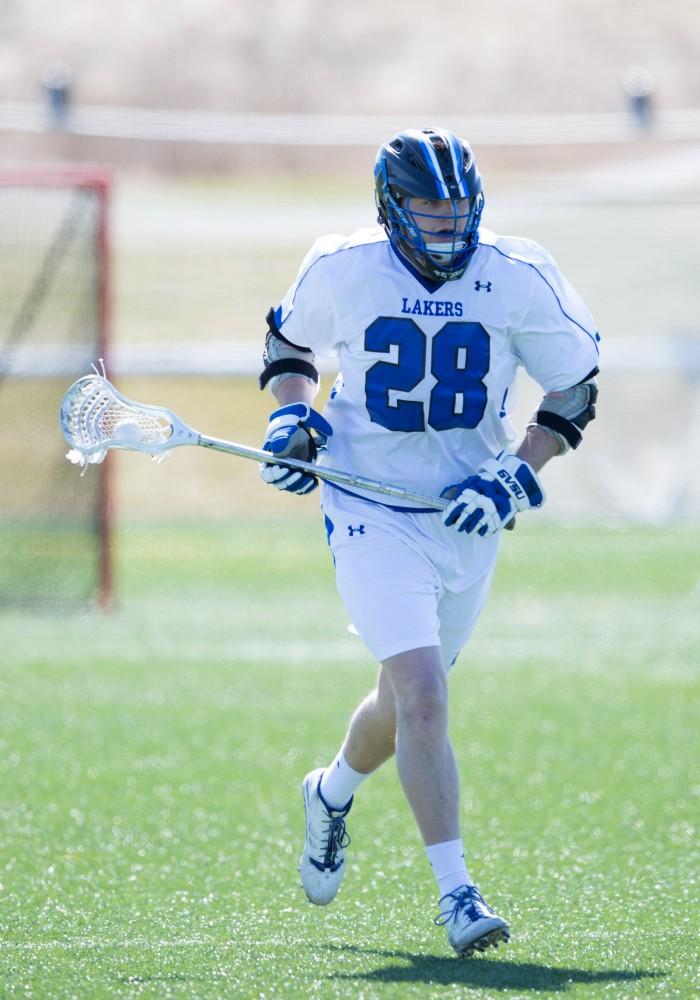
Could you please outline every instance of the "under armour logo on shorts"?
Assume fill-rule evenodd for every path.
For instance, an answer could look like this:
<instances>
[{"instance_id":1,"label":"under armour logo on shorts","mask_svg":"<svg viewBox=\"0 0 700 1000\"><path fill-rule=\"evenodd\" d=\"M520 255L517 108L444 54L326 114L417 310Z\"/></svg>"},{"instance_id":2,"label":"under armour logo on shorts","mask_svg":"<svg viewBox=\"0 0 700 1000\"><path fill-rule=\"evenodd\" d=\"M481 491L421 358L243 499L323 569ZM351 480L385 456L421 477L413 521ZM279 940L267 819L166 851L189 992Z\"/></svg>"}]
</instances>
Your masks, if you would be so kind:
<instances>
[{"instance_id":1,"label":"under armour logo on shorts","mask_svg":"<svg viewBox=\"0 0 700 1000\"><path fill-rule=\"evenodd\" d=\"M365 524L360 524L359 526L355 527L351 525L347 525L349 536L353 537L355 533L363 535L365 534Z\"/></svg>"}]
</instances>

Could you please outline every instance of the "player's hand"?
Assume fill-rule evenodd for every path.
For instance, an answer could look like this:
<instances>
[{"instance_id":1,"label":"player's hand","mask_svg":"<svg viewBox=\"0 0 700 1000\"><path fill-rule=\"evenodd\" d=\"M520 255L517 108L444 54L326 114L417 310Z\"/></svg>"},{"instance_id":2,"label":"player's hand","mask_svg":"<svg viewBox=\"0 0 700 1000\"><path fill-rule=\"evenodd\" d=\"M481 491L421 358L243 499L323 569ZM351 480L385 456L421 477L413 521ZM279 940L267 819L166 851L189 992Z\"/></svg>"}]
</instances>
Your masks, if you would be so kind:
<instances>
[{"instance_id":1,"label":"player's hand","mask_svg":"<svg viewBox=\"0 0 700 1000\"><path fill-rule=\"evenodd\" d=\"M489 459L464 481L444 490L442 496L455 497L442 515L444 524L468 533L474 532L483 537L492 535L510 524L517 513L542 506L545 501L545 494L535 471L529 464L516 456L502 453L495 459Z\"/></svg>"},{"instance_id":2,"label":"player's hand","mask_svg":"<svg viewBox=\"0 0 700 1000\"><path fill-rule=\"evenodd\" d=\"M315 461L318 451L324 447L328 438L334 431L324 417L305 403L300 402L287 405L276 410L270 416L262 449L279 459L292 458L308 462ZM296 493L301 495L309 493L318 486L318 479L311 474L279 465L263 463L259 466L262 480L278 489Z\"/></svg>"}]
</instances>

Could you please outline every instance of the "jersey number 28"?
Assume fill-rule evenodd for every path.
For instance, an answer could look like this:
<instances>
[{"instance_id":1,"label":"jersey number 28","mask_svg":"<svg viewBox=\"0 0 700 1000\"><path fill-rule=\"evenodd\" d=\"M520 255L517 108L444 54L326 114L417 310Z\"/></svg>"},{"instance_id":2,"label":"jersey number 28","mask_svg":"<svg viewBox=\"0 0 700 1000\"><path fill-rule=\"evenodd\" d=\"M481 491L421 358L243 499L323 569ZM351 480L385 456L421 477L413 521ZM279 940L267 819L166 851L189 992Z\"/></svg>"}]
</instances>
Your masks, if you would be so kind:
<instances>
[{"instance_id":1,"label":"jersey number 28","mask_svg":"<svg viewBox=\"0 0 700 1000\"><path fill-rule=\"evenodd\" d=\"M490 341L488 333L480 323L451 321L445 324L432 338L430 370L436 381L428 402L427 424L437 432L454 428L474 429L482 419L487 404L487 388L483 380L490 365ZM378 361L367 370L365 381L367 409L371 420L393 431L425 431L425 402L401 399L390 401L392 393L410 393L426 376L427 336L411 318L379 317L366 329L364 345L366 351L388 354L393 346L397 349L397 362Z\"/></svg>"}]
</instances>

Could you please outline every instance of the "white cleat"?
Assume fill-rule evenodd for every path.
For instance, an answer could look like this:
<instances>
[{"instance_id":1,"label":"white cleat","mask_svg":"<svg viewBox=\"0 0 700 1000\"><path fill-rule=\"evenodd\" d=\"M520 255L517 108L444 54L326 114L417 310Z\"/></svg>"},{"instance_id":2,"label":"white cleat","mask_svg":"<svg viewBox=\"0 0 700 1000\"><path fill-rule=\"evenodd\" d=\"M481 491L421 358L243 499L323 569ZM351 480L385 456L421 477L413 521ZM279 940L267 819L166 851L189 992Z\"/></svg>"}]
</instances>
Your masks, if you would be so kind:
<instances>
[{"instance_id":1,"label":"white cleat","mask_svg":"<svg viewBox=\"0 0 700 1000\"><path fill-rule=\"evenodd\" d=\"M475 951L482 952L491 947L497 948L500 942L508 942L510 935L509 929L505 920L499 916L486 904L475 885L465 885L440 898L441 914L434 920L437 925L446 926L450 945L461 957L471 957Z\"/></svg>"},{"instance_id":2,"label":"white cleat","mask_svg":"<svg viewBox=\"0 0 700 1000\"><path fill-rule=\"evenodd\" d=\"M352 797L343 810L334 810L327 805L320 794L320 782L325 769L321 768L308 773L302 784L302 789L306 819L306 838L299 865L301 882L308 898L314 904L323 906L331 902L337 893L345 871L345 848L351 843L345 827L345 819L352 805Z\"/></svg>"}]
</instances>

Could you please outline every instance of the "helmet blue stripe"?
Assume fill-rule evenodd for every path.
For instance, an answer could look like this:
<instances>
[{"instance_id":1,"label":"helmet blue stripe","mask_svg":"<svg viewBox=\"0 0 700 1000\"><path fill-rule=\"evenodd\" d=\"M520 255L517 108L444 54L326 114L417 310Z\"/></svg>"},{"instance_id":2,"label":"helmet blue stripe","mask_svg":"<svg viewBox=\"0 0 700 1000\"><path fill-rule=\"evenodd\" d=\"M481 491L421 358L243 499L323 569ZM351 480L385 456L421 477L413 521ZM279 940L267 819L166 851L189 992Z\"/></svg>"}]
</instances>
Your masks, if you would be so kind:
<instances>
[{"instance_id":1,"label":"helmet blue stripe","mask_svg":"<svg viewBox=\"0 0 700 1000\"><path fill-rule=\"evenodd\" d=\"M442 199L446 199L450 197L448 186L445 182L443 174L431 143L422 133L416 131L413 133L420 143L427 162L436 180L438 190L438 194Z\"/></svg>"},{"instance_id":2,"label":"helmet blue stripe","mask_svg":"<svg viewBox=\"0 0 700 1000\"><path fill-rule=\"evenodd\" d=\"M461 145L456 141L456 137L452 134L448 132L443 134L449 146L453 164L454 173L458 186L458 192L461 197L468 197L468 193L463 175L464 160Z\"/></svg>"}]
</instances>

